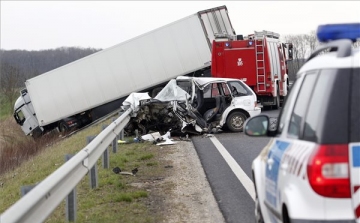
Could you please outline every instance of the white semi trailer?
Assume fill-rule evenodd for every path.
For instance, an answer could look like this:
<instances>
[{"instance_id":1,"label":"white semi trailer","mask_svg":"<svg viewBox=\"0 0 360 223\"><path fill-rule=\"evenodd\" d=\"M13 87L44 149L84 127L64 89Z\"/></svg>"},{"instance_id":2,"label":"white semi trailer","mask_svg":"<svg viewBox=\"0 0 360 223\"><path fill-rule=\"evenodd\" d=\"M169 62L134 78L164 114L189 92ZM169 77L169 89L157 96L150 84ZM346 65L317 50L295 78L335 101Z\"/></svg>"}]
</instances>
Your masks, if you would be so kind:
<instances>
[{"instance_id":1,"label":"white semi trailer","mask_svg":"<svg viewBox=\"0 0 360 223\"><path fill-rule=\"evenodd\" d=\"M228 15L226 5L198 12L194 14L114 46L68 64L25 81L25 89L21 93L14 106L14 117L26 135L37 137L55 128L59 128L60 132L83 126L98 118L99 114L104 115L113 111L120 107L123 99L132 92L148 91L153 97L161 86L179 75L187 75L196 76L210 69L212 42L217 34L235 35Z\"/></svg>"}]
</instances>

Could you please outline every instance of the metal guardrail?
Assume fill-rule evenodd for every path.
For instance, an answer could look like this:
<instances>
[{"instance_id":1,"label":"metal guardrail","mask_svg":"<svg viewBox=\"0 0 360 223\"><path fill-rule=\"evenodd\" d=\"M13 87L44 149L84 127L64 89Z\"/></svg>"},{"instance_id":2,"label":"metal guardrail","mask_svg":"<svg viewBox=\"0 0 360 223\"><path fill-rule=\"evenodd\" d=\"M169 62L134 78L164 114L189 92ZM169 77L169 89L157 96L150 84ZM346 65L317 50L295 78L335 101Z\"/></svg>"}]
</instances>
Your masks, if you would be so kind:
<instances>
[{"instance_id":1,"label":"metal guardrail","mask_svg":"<svg viewBox=\"0 0 360 223\"><path fill-rule=\"evenodd\" d=\"M45 179L23 197L4 212L0 217L0 223L43 222L77 185L96 163L97 161L112 142L123 129L130 120L130 114L133 110L130 108L122 114L119 118L114 121L95 138L84 148Z\"/></svg>"}]
</instances>

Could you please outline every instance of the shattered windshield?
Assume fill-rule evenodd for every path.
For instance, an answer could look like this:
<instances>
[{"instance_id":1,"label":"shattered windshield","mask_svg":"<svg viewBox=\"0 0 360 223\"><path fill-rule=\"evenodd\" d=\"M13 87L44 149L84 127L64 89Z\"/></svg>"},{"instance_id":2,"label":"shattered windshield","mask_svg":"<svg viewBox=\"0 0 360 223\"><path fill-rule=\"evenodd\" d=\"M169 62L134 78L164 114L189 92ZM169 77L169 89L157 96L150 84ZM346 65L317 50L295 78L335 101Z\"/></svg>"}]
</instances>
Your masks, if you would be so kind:
<instances>
[{"instance_id":1,"label":"shattered windshield","mask_svg":"<svg viewBox=\"0 0 360 223\"><path fill-rule=\"evenodd\" d=\"M169 82L157 95L154 99L156 99L162 101L176 101L174 100L186 101L186 99L189 99L190 95L180 87L177 84L175 79L173 79L169 81Z\"/></svg>"}]
</instances>

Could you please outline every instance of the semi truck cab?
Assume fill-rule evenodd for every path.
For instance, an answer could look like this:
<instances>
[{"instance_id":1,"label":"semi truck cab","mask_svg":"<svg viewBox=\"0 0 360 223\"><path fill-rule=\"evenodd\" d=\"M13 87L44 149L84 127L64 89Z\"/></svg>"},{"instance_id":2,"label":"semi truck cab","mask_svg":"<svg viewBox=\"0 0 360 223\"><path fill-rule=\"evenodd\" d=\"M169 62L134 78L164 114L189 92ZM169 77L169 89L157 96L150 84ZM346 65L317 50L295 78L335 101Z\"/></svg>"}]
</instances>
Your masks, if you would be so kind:
<instances>
[{"instance_id":1,"label":"semi truck cab","mask_svg":"<svg viewBox=\"0 0 360 223\"><path fill-rule=\"evenodd\" d=\"M14 117L16 121L21 127L23 131L26 135L32 135L34 136L41 133L43 129L39 126L37 118L27 90L28 89L24 89L20 91L20 96L16 101L14 107Z\"/></svg>"}]
</instances>

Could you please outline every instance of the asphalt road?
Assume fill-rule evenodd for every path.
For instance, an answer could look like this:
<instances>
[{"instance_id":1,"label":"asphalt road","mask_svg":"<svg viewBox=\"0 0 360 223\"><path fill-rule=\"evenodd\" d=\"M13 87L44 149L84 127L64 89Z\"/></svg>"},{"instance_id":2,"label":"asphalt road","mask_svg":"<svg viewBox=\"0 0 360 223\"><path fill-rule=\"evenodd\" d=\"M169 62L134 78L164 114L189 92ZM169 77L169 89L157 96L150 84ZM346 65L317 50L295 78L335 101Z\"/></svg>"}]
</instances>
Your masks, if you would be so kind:
<instances>
[{"instance_id":1,"label":"asphalt road","mask_svg":"<svg viewBox=\"0 0 360 223\"><path fill-rule=\"evenodd\" d=\"M243 133L228 133L223 133L215 134L216 139L212 139L200 136L192 137L193 142L215 197L227 223L251 223L255 222L254 211L255 206L253 198L250 191L246 189L246 180L252 180L251 171L252 160L257 156L265 145L269 142L270 138L264 137L251 137L247 136ZM230 159L236 160L233 165L213 143L218 140L230 155ZM270 117L278 117L279 110L262 111ZM245 174L242 178L233 172L239 172L240 167Z\"/></svg>"}]
</instances>

